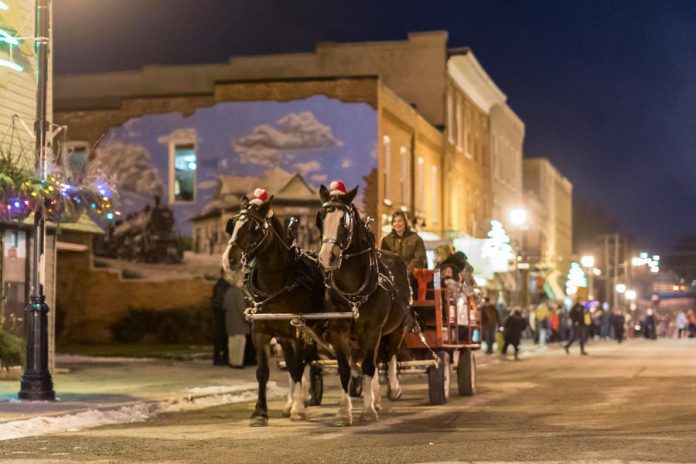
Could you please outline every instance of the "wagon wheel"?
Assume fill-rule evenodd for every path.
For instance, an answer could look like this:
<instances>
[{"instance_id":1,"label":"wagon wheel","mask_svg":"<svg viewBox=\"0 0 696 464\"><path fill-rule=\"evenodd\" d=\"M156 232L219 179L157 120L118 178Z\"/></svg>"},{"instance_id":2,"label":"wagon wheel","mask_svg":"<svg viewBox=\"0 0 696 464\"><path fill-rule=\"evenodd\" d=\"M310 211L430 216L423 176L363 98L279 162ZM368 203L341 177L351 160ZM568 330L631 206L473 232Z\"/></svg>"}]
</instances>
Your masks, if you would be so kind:
<instances>
[{"instance_id":1,"label":"wagon wheel","mask_svg":"<svg viewBox=\"0 0 696 464\"><path fill-rule=\"evenodd\" d=\"M474 353L471 349L461 349L457 369L459 396L471 396L475 394L476 388L476 363Z\"/></svg>"},{"instance_id":2,"label":"wagon wheel","mask_svg":"<svg viewBox=\"0 0 696 464\"><path fill-rule=\"evenodd\" d=\"M351 397L356 398L360 397L362 395L363 375L352 375L349 384L349 393Z\"/></svg>"},{"instance_id":3,"label":"wagon wheel","mask_svg":"<svg viewBox=\"0 0 696 464\"><path fill-rule=\"evenodd\" d=\"M323 396L323 374L321 366L310 365L310 370L309 374L311 398L309 404L311 406L317 406L321 405L322 400Z\"/></svg>"},{"instance_id":4,"label":"wagon wheel","mask_svg":"<svg viewBox=\"0 0 696 464\"><path fill-rule=\"evenodd\" d=\"M446 403L447 397L447 390L445 386L446 377L445 374L448 368L449 370L450 358L449 353L442 351L436 353L440 359L438 366L431 366L427 368L428 378L428 385L429 397L431 404L437 405Z\"/></svg>"}]
</instances>

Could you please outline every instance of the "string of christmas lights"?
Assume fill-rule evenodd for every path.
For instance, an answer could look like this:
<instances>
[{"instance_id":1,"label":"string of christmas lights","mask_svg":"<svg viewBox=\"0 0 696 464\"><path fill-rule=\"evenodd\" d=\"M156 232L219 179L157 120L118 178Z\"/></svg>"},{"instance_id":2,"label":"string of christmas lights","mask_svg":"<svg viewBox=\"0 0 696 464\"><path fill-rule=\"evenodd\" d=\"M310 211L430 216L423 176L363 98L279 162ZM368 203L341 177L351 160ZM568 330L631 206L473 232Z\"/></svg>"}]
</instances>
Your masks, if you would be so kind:
<instances>
[{"instance_id":1,"label":"string of christmas lights","mask_svg":"<svg viewBox=\"0 0 696 464\"><path fill-rule=\"evenodd\" d=\"M30 171L22 168L12 157L5 155L0 157L0 220L23 221L36 212L41 211L46 219L53 222L75 222L85 212L94 217L102 218L108 221L114 220L120 213L117 209L117 194L107 181L94 179L72 184L52 176L45 179L38 178Z\"/></svg>"}]
</instances>

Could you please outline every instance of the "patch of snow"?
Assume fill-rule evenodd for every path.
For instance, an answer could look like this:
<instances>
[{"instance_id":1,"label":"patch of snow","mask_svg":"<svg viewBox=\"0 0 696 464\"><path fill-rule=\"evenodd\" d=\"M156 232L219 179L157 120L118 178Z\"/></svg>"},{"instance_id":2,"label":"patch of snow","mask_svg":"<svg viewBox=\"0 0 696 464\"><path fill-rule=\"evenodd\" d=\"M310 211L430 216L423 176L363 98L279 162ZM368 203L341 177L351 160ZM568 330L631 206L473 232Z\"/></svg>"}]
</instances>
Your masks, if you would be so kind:
<instances>
[{"instance_id":1,"label":"patch of snow","mask_svg":"<svg viewBox=\"0 0 696 464\"><path fill-rule=\"evenodd\" d=\"M206 408L228 404L252 401L257 399L257 385L253 383L247 383L242 385L230 387L200 387L191 389L187 397L153 403L143 403L114 409L100 410L92 409L78 413L47 417L43 416L28 419L12 421L0 424L0 440L5 440L42 435L50 433L73 432L90 428L108 425L143 422L162 413L180 412ZM270 381L267 386L268 398L284 397L287 395L287 389L278 386L276 382Z\"/></svg>"}]
</instances>

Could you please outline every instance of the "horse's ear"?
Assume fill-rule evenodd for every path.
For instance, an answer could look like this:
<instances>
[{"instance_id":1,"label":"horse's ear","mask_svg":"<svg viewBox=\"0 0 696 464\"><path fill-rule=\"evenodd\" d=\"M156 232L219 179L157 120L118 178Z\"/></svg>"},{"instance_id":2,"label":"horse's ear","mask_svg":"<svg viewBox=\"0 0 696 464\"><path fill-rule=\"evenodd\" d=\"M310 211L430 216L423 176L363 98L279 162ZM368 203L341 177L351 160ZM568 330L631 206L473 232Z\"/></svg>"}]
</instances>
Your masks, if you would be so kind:
<instances>
[{"instance_id":1,"label":"horse's ear","mask_svg":"<svg viewBox=\"0 0 696 464\"><path fill-rule=\"evenodd\" d=\"M245 195L243 195L241 199L241 209L247 209L249 204L249 200L247 196Z\"/></svg>"},{"instance_id":2,"label":"horse's ear","mask_svg":"<svg viewBox=\"0 0 696 464\"><path fill-rule=\"evenodd\" d=\"M259 213L263 218L268 217L268 214L271 208L274 196L272 194L268 199L268 200L261 204L258 209Z\"/></svg>"},{"instance_id":3,"label":"horse's ear","mask_svg":"<svg viewBox=\"0 0 696 464\"><path fill-rule=\"evenodd\" d=\"M315 224L320 233L323 233L323 222L321 214L321 211L318 211L316 215Z\"/></svg>"},{"instance_id":4,"label":"horse's ear","mask_svg":"<svg viewBox=\"0 0 696 464\"><path fill-rule=\"evenodd\" d=\"M339 197L341 201L347 205L351 204L355 198L358 192L358 186L356 186L356 187L352 189L345 194Z\"/></svg>"},{"instance_id":5,"label":"horse's ear","mask_svg":"<svg viewBox=\"0 0 696 464\"><path fill-rule=\"evenodd\" d=\"M227 222L226 227L226 232L228 235L232 235L234 231L235 224L235 220L234 218L230 218Z\"/></svg>"},{"instance_id":6,"label":"horse's ear","mask_svg":"<svg viewBox=\"0 0 696 464\"><path fill-rule=\"evenodd\" d=\"M326 203L330 201L330 193L328 189L322 184L319 189L320 197L322 203Z\"/></svg>"}]
</instances>

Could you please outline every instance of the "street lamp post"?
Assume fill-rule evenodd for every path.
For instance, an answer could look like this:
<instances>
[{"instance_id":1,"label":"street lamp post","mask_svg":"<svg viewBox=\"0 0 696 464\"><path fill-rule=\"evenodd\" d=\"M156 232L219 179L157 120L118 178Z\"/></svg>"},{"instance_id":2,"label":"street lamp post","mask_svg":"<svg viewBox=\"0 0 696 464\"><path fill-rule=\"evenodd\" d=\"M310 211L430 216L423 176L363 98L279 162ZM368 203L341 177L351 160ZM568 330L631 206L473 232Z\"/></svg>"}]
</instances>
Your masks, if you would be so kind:
<instances>
[{"instance_id":1,"label":"street lamp post","mask_svg":"<svg viewBox=\"0 0 696 464\"><path fill-rule=\"evenodd\" d=\"M595 260L594 256L590 255L586 255L581 257L580 264L585 270L588 277L588 297L590 300L594 300L594 272Z\"/></svg>"},{"instance_id":2,"label":"street lamp post","mask_svg":"<svg viewBox=\"0 0 696 464\"><path fill-rule=\"evenodd\" d=\"M528 274L529 265L526 247L526 230L528 226L527 221L527 211L523 208L513 208L509 214L509 218L511 225L519 231L519 253L522 257L526 266L524 270L521 267L523 263L516 259L515 264L516 280L518 287L517 293L519 306L525 306L527 302ZM523 270L527 272L520 272Z\"/></svg>"},{"instance_id":3,"label":"street lamp post","mask_svg":"<svg viewBox=\"0 0 696 464\"><path fill-rule=\"evenodd\" d=\"M48 367L48 308L42 282L44 275L42 268L45 264L44 250L45 246L45 220L40 207L34 213L34 227L31 278L31 299L25 310L27 344L26 357L26 367L21 382L21 388L18 395L20 399L42 401L55 400L52 377ZM46 140L48 123L47 112L48 57L50 14L50 0L37 0L35 16L35 47L37 60L36 77L37 84L35 133L36 137L36 172L40 178L45 178Z\"/></svg>"}]
</instances>

